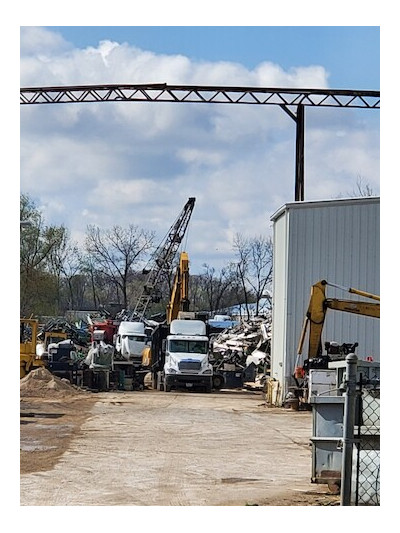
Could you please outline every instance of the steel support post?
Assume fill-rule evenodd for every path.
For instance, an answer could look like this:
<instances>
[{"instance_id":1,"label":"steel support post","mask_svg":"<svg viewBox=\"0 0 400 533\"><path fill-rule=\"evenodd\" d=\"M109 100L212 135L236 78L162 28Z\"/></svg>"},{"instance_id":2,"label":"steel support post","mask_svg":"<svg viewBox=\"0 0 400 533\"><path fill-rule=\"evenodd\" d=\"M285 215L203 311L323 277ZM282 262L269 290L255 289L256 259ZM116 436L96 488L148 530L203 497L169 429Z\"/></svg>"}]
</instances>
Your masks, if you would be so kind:
<instances>
[{"instance_id":1,"label":"steel support post","mask_svg":"<svg viewBox=\"0 0 400 533\"><path fill-rule=\"evenodd\" d=\"M354 434L355 418L356 396L357 356L353 353L346 356L346 388L344 408L343 435L342 463L341 482L341 506L350 506L351 498L352 468L353 456Z\"/></svg>"},{"instance_id":2,"label":"steel support post","mask_svg":"<svg viewBox=\"0 0 400 533\"><path fill-rule=\"evenodd\" d=\"M304 201L304 128L305 130L304 121L304 105L301 104L297 106L296 129L296 161L295 184L295 201Z\"/></svg>"}]
</instances>

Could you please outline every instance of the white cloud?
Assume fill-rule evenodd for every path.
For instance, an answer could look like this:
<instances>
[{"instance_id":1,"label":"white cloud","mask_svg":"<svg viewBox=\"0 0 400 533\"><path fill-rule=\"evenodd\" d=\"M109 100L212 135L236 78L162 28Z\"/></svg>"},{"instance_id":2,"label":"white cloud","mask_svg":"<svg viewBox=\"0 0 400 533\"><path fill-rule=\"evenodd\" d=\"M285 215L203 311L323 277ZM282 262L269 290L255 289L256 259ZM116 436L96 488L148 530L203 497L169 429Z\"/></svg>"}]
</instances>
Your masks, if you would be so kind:
<instances>
[{"instance_id":1,"label":"white cloud","mask_svg":"<svg viewBox=\"0 0 400 533\"><path fill-rule=\"evenodd\" d=\"M50 61L54 53L62 53L70 48L70 45L58 34L39 27L29 26L22 26L20 32L20 48L21 56L25 58L30 57L36 58L40 62ZM26 75L26 72L20 73Z\"/></svg>"},{"instance_id":2,"label":"white cloud","mask_svg":"<svg viewBox=\"0 0 400 533\"><path fill-rule=\"evenodd\" d=\"M156 231L159 239L164 236L190 196L197 198L188 234L188 249L195 271L205 262L219 267L231 257L232 240L238 231L247 235L270 234L270 217L283 203L294 201L295 149L295 122L276 106L258 106L145 103L102 103L92 104L24 106L21 111L21 189L46 207L46 216L49 222L62 223L71 229L73 237L82 242L87 223L103 226L135 224ZM193 61L181 55L158 55L124 43L105 41L96 46L77 50L52 31L30 27L21 29L21 86L37 86L112 83L152 83L287 87L328 87L328 75L322 65L294 66L288 70L269 62L263 62L252 71L237 63ZM366 110L357 114L347 110L319 109L306 112L305 199L333 198L353 189L359 175L379 194L379 126L365 115L377 112Z\"/></svg>"},{"instance_id":3,"label":"white cloud","mask_svg":"<svg viewBox=\"0 0 400 533\"><path fill-rule=\"evenodd\" d=\"M255 69L256 85L270 87L281 87L307 88L314 87L319 89L328 87L327 78L328 80L328 74L322 66L313 66L293 67L287 72L283 70L280 66L268 62L264 62Z\"/></svg>"}]
</instances>

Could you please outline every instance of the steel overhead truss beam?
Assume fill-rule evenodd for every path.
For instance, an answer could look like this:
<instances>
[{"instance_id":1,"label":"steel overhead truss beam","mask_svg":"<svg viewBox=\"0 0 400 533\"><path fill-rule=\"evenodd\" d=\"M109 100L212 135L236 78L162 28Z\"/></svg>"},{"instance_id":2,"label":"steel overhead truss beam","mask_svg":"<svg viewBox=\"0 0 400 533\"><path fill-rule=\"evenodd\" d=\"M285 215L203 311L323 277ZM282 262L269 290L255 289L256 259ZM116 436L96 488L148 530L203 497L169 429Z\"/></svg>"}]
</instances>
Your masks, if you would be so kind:
<instances>
[{"instance_id":1,"label":"steel overhead truss beam","mask_svg":"<svg viewBox=\"0 0 400 533\"><path fill-rule=\"evenodd\" d=\"M165 84L133 84L38 87L20 88L20 105L43 104L117 102L151 102L184 103L269 105L280 106L296 123L295 201L304 201L304 131L305 107L322 107L370 109L380 109L380 91L316 89L245 87L217 86L199 86L171 85Z\"/></svg>"},{"instance_id":2,"label":"steel overhead truss beam","mask_svg":"<svg viewBox=\"0 0 400 533\"><path fill-rule=\"evenodd\" d=\"M100 102L119 102L123 101L142 102L197 103L239 104L258 105L278 105L282 107L296 107L300 105L314 107L332 107L377 109L380 105L380 91L367 91L316 89L273 88L253 87L207 86L190 86L159 84L117 84L110 85L59 86L51 87L29 87L20 89L20 101L21 105L32 104L77 103Z\"/></svg>"}]
</instances>

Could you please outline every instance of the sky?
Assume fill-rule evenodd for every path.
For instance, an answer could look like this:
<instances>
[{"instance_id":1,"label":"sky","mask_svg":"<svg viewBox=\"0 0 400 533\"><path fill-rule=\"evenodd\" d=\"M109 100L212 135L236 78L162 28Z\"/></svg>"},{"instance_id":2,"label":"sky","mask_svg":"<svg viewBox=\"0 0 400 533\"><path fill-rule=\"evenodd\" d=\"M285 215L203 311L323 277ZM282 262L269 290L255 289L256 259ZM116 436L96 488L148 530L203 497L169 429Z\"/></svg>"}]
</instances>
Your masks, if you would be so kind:
<instances>
[{"instance_id":1,"label":"sky","mask_svg":"<svg viewBox=\"0 0 400 533\"><path fill-rule=\"evenodd\" d=\"M251 238L272 235L271 217L283 204L294 201L295 165L295 122L277 106L256 106L143 103L35 105L20 108L20 190L34 199L49 224L62 224L69 228L73 240L83 244L87 225L93 224L105 229L132 224L156 232L155 245L162 240L189 197L195 196L196 201L185 243L193 273L201 273L205 263L218 269L234 259L233 242L237 234ZM20 26L20 87L36 86L121 83L166 83L170 84L315 88L380 90L380 26L183 26L131 27L111 26ZM368 186L376 195L380 195L380 110L307 108L305 123L305 201L353 196L359 185Z\"/></svg>"}]
</instances>

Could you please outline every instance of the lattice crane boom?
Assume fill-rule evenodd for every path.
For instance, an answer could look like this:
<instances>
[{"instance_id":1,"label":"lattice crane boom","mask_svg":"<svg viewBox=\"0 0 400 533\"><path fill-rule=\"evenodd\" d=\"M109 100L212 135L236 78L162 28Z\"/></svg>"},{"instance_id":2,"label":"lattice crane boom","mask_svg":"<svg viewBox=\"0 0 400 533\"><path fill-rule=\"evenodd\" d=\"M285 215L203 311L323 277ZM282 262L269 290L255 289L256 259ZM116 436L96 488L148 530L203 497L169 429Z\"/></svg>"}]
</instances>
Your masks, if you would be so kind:
<instances>
[{"instance_id":1,"label":"lattice crane boom","mask_svg":"<svg viewBox=\"0 0 400 533\"><path fill-rule=\"evenodd\" d=\"M171 271L173 263L180 245L184 237L194 208L195 201L195 197L190 197L176 220L171 227L165 238L159 245L153 254L144 272L147 276L142 292L137 301L133 314L136 320L145 318L145 314L157 291L157 286L162 273Z\"/></svg>"}]
</instances>

